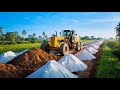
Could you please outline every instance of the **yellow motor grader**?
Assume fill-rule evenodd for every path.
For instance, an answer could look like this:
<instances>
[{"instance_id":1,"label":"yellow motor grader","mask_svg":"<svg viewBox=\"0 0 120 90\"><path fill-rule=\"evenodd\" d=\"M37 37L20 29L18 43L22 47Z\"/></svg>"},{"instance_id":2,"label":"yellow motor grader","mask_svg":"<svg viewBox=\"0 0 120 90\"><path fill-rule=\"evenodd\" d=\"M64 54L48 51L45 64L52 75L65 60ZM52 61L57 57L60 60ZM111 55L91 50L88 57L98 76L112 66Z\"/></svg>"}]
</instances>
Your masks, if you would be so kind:
<instances>
[{"instance_id":1,"label":"yellow motor grader","mask_svg":"<svg viewBox=\"0 0 120 90\"><path fill-rule=\"evenodd\" d=\"M68 53L70 49L80 50L82 47L82 45L80 40L80 36L78 36L77 33L76 35L74 30L62 30L62 35L58 36L57 33L57 32L56 30L56 35L52 36L50 40L50 44L47 42L43 42L40 47L40 49L41 49L45 51L50 52L50 50L54 50L59 51L61 55L69 54Z\"/></svg>"}]
</instances>

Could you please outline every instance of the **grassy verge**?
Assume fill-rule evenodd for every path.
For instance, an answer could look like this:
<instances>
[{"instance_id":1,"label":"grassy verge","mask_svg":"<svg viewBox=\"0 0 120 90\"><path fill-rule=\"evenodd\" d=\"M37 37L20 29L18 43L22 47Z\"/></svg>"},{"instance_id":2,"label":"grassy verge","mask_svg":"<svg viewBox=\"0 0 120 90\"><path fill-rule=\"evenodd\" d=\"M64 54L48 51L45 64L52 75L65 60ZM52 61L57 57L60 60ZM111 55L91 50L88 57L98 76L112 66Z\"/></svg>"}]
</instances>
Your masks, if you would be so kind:
<instances>
[{"instance_id":1,"label":"grassy verge","mask_svg":"<svg viewBox=\"0 0 120 90\"><path fill-rule=\"evenodd\" d=\"M27 49L31 49L31 48L35 47L39 48L41 43L31 43L29 44L18 44L4 45L0 45L0 53L3 53L10 50L10 51L17 52Z\"/></svg>"},{"instance_id":2,"label":"grassy verge","mask_svg":"<svg viewBox=\"0 0 120 90\"><path fill-rule=\"evenodd\" d=\"M117 59L111 52L111 49L109 48L107 44L109 42L105 42L103 48L103 50L100 60L97 73L96 76L98 78L120 78L120 62L118 61L118 57Z\"/></svg>"}]
</instances>

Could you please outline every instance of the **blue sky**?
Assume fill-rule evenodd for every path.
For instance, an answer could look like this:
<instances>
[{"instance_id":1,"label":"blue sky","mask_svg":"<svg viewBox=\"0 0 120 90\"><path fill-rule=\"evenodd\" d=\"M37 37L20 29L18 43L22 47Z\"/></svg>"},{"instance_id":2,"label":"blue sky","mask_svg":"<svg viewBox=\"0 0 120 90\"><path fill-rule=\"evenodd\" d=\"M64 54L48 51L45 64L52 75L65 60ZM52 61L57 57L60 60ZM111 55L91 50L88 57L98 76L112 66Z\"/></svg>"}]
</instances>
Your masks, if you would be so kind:
<instances>
[{"instance_id":1,"label":"blue sky","mask_svg":"<svg viewBox=\"0 0 120 90\"><path fill-rule=\"evenodd\" d=\"M27 33L26 37L31 34L36 33L37 36L42 36L42 32L44 31L49 37L54 33L55 34L56 29L59 33L61 30L70 29L76 30L76 33L80 36L93 36L97 37L108 38L112 37L114 38L116 34L115 29L114 29L120 20L120 13L118 12L0 12L0 26L4 27L3 28L3 33L5 33L11 31L18 31L19 34L22 35L22 31L25 29L27 32Z\"/></svg>"}]
</instances>

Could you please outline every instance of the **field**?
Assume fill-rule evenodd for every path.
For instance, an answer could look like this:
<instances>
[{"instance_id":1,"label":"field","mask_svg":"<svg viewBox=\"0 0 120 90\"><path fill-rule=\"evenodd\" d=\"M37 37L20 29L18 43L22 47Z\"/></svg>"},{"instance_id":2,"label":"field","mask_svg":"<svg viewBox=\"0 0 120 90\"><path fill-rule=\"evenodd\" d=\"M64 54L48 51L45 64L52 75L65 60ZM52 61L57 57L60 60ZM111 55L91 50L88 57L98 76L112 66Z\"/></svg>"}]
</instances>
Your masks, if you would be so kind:
<instances>
[{"instance_id":1,"label":"field","mask_svg":"<svg viewBox=\"0 0 120 90\"><path fill-rule=\"evenodd\" d=\"M0 54L10 50L10 51L17 52L27 49L32 49L30 48L35 47L39 48L41 43L32 43L28 44L18 44L4 45L0 45ZM89 40L82 40L82 42L87 42L91 40Z\"/></svg>"},{"instance_id":2,"label":"field","mask_svg":"<svg viewBox=\"0 0 120 90\"><path fill-rule=\"evenodd\" d=\"M10 50L10 51L17 52L27 49L31 49L33 47L38 47L39 48L41 43L33 43L29 44L18 44L4 45L0 45L0 54Z\"/></svg>"},{"instance_id":3,"label":"field","mask_svg":"<svg viewBox=\"0 0 120 90\"><path fill-rule=\"evenodd\" d=\"M93 40L81 40L81 42L88 42Z\"/></svg>"},{"instance_id":4,"label":"field","mask_svg":"<svg viewBox=\"0 0 120 90\"><path fill-rule=\"evenodd\" d=\"M116 55L115 57L111 52L111 49L109 48L107 44L109 42L105 42L103 49L103 50L100 61L99 60L99 65L97 73L96 77L97 75L97 78L120 78L120 62L119 62L117 57L116 59Z\"/></svg>"}]
</instances>

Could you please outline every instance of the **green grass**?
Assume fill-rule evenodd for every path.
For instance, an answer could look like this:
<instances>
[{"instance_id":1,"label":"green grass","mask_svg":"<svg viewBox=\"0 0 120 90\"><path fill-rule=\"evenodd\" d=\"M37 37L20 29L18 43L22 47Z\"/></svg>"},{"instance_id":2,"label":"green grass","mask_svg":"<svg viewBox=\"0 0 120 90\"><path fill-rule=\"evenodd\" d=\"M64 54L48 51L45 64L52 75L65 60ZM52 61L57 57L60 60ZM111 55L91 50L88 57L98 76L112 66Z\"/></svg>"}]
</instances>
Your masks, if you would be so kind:
<instances>
[{"instance_id":1,"label":"green grass","mask_svg":"<svg viewBox=\"0 0 120 90\"><path fill-rule=\"evenodd\" d=\"M0 54L10 50L11 51L15 52L19 52L26 49L30 49L34 47L35 47L39 48L41 43L31 43L29 44L18 44L4 45L0 45ZM89 40L82 40L82 42L87 42L91 40Z\"/></svg>"},{"instance_id":2,"label":"green grass","mask_svg":"<svg viewBox=\"0 0 120 90\"><path fill-rule=\"evenodd\" d=\"M90 40L81 40L81 42L88 42L92 40Z\"/></svg>"},{"instance_id":3,"label":"green grass","mask_svg":"<svg viewBox=\"0 0 120 90\"><path fill-rule=\"evenodd\" d=\"M31 48L35 47L39 48L41 43L32 43L28 44L18 44L4 45L0 45L0 54L10 50L10 51L17 52L27 49L31 49Z\"/></svg>"},{"instance_id":4,"label":"green grass","mask_svg":"<svg viewBox=\"0 0 120 90\"><path fill-rule=\"evenodd\" d=\"M115 57L111 52L111 50L107 45L108 42L105 42L103 47L103 51L101 56L99 66L98 65L98 70L96 76L98 78L120 78L120 61L117 60L119 59Z\"/></svg>"}]
</instances>

